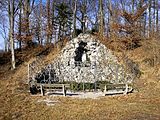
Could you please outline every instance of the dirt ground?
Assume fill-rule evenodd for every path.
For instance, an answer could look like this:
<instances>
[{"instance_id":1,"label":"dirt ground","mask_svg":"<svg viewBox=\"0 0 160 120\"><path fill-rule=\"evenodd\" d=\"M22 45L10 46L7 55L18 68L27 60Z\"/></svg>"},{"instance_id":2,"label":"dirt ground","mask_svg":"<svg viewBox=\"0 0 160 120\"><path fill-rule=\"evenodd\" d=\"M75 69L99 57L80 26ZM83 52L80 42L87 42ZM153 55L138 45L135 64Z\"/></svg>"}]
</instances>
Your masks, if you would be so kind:
<instances>
[{"instance_id":1,"label":"dirt ground","mask_svg":"<svg viewBox=\"0 0 160 120\"><path fill-rule=\"evenodd\" d=\"M160 120L160 88L157 86L160 86L160 83L156 84L153 83L147 86L148 90L144 90L143 92L138 92L126 95L122 95L110 96L101 97L98 99L81 99L73 97L69 97L57 96L58 97L50 96L30 95L27 89L24 89L24 84L22 87L14 78L10 80L1 80L0 85L1 85L0 92L0 119L5 120L43 120ZM47 105L43 100L50 100L52 103L52 105Z\"/></svg>"}]
</instances>

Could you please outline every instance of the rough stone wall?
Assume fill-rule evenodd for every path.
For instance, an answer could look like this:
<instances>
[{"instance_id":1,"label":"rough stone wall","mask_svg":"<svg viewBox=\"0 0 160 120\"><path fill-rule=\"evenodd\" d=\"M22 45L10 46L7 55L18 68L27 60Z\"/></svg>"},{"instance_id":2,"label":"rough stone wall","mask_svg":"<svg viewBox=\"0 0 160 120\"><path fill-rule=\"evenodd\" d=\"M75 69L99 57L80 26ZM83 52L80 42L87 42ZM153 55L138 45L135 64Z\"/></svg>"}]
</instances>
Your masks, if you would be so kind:
<instances>
[{"instance_id":1,"label":"rough stone wall","mask_svg":"<svg viewBox=\"0 0 160 120\"><path fill-rule=\"evenodd\" d=\"M54 81L67 81L86 82L90 82L94 83L96 81L109 81L113 83L131 83L133 80L133 74L129 73L126 72L123 65L119 64L117 58L113 55L112 51L107 48L98 40L94 36L87 34L80 34L77 38L73 39L67 43L67 44L56 59L49 65L46 67L46 71L48 69L53 69L50 71L54 71L53 76L50 78Z\"/></svg>"}]
</instances>

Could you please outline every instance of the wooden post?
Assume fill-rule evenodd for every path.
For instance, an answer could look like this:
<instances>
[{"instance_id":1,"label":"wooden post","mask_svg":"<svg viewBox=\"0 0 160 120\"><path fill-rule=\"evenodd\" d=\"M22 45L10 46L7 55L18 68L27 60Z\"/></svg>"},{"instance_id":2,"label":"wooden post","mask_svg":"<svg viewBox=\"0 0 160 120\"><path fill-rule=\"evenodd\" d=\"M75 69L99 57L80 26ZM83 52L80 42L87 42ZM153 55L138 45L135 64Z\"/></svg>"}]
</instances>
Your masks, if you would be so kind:
<instances>
[{"instance_id":1,"label":"wooden post","mask_svg":"<svg viewBox=\"0 0 160 120\"><path fill-rule=\"evenodd\" d=\"M104 86L104 90L103 93L105 97L106 95L107 91L106 93L107 89L107 85Z\"/></svg>"},{"instance_id":2,"label":"wooden post","mask_svg":"<svg viewBox=\"0 0 160 120\"><path fill-rule=\"evenodd\" d=\"M66 91L64 83L63 86L63 96L66 96Z\"/></svg>"},{"instance_id":3,"label":"wooden post","mask_svg":"<svg viewBox=\"0 0 160 120\"><path fill-rule=\"evenodd\" d=\"M46 94L44 92L43 85L40 85L41 95L44 96Z\"/></svg>"},{"instance_id":4,"label":"wooden post","mask_svg":"<svg viewBox=\"0 0 160 120\"><path fill-rule=\"evenodd\" d=\"M28 85L30 81L30 64L28 62Z\"/></svg>"},{"instance_id":5,"label":"wooden post","mask_svg":"<svg viewBox=\"0 0 160 120\"><path fill-rule=\"evenodd\" d=\"M94 84L95 86L94 90L96 93L97 89L97 83L95 82Z\"/></svg>"},{"instance_id":6,"label":"wooden post","mask_svg":"<svg viewBox=\"0 0 160 120\"><path fill-rule=\"evenodd\" d=\"M125 90L124 94L127 94L128 92L128 84L125 84Z\"/></svg>"},{"instance_id":7,"label":"wooden post","mask_svg":"<svg viewBox=\"0 0 160 120\"><path fill-rule=\"evenodd\" d=\"M104 92L105 94L107 90L107 85L105 85Z\"/></svg>"},{"instance_id":8,"label":"wooden post","mask_svg":"<svg viewBox=\"0 0 160 120\"><path fill-rule=\"evenodd\" d=\"M72 82L71 85L71 89L74 93L75 91L74 90L74 86Z\"/></svg>"},{"instance_id":9,"label":"wooden post","mask_svg":"<svg viewBox=\"0 0 160 120\"><path fill-rule=\"evenodd\" d=\"M85 92L85 85L83 81L83 92Z\"/></svg>"}]
</instances>

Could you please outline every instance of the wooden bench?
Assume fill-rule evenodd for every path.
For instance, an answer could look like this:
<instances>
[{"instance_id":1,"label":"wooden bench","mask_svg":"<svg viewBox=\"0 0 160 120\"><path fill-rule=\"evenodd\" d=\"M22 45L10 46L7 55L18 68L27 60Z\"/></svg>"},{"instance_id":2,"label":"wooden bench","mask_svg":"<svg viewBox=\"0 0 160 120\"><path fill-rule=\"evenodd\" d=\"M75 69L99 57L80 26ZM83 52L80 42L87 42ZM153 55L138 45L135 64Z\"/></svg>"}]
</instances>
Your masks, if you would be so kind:
<instances>
[{"instance_id":1,"label":"wooden bench","mask_svg":"<svg viewBox=\"0 0 160 120\"><path fill-rule=\"evenodd\" d=\"M107 95L121 94L126 94L132 92L133 89L131 85L127 84L108 84L104 86L104 94Z\"/></svg>"},{"instance_id":2,"label":"wooden bench","mask_svg":"<svg viewBox=\"0 0 160 120\"><path fill-rule=\"evenodd\" d=\"M58 90L55 88L60 88L60 90L62 90L64 96L66 96L66 88L70 88L70 84L45 84L37 83L36 86L40 88L41 94L43 97L45 94L45 90Z\"/></svg>"}]
</instances>

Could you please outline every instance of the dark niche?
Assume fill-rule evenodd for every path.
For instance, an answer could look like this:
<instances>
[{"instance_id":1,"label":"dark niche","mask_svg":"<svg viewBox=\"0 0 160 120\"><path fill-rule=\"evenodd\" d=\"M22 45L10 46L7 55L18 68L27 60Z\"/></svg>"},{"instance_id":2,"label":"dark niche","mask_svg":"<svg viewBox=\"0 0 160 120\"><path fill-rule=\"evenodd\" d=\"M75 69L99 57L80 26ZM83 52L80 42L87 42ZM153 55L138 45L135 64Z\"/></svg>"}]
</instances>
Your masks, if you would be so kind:
<instances>
[{"instance_id":1,"label":"dark niche","mask_svg":"<svg viewBox=\"0 0 160 120\"><path fill-rule=\"evenodd\" d=\"M75 52L76 56L74 57L75 61L75 63L80 62L82 62L82 56L85 52L89 51L84 47L88 44L85 42L81 41L79 44L79 45L76 50Z\"/></svg>"},{"instance_id":2,"label":"dark niche","mask_svg":"<svg viewBox=\"0 0 160 120\"><path fill-rule=\"evenodd\" d=\"M51 84L58 82L59 80L59 79L56 75L56 73L54 69L49 69L51 70L47 69L43 69L40 73L36 75L35 80L36 78L37 83L53 83Z\"/></svg>"}]
</instances>

